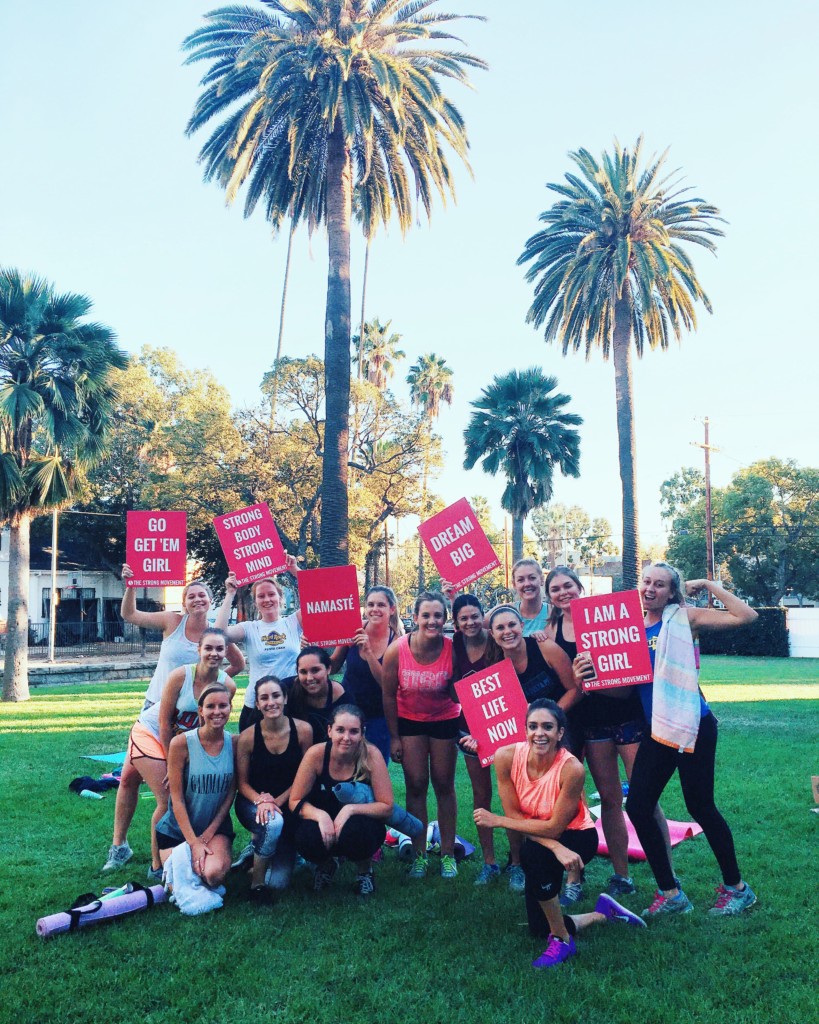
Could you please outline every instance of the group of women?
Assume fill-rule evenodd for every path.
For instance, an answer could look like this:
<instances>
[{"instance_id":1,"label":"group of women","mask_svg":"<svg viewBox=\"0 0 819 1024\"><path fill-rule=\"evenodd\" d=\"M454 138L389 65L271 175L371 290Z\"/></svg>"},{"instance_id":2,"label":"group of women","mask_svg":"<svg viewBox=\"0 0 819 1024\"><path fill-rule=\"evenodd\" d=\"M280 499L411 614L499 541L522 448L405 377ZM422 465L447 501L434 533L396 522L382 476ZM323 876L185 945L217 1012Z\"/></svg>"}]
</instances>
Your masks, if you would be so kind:
<instances>
[{"instance_id":1,"label":"group of women","mask_svg":"<svg viewBox=\"0 0 819 1024\"><path fill-rule=\"evenodd\" d=\"M425 826L413 840L409 878L423 879L429 871L426 836L428 785L436 797L443 879L457 876L455 771L460 748L469 774L483 862L474 884L487 885L502 875L495 856L494 829L506 829L510 856L506 868L510 889L525 892L530 931L549 940L534 966L552 966L575 954L574 933L592 924L612 919L643 927L644 921L614 899L636 892L628 867L628 837L622 804L619 760L630 782L627 809L657 881L657 893L642 918L691 911L691 905L673 871L667 827L658 802L665 785L678 769L687 809L702 826L723 875L711 914L737 914L757 898L740 876L730 829L714 804L714 761L718 726L698 687L698 632L752 622L757 613L711 580L682 583L675 569L661 562L648 567L640 585L654 675L652 685L584 694L583 683L594 671L589 654L577 650L569 609L584 590L573 569L558 566L544 579L538 562L525 558L512 569L518 601L484 612L476 596L449 591L455 628L453 640L443 634L449 608L443 594L424 592L415 601L412 632L404 634L393 592L382 586L366 593L366 623L351 645L329 653L303 637L299 612L282 619L282 592L275 580L261 580L251 588L259 619L227 626L237 582L230 576L214 628L206 626L211 592L200 582L186 587L183 614L137 612L132 589L123 598L122 617L140 626L164 630L159 662L131 737L117 803L114 840L104 870L120 867L132 854L126 838L140 780L148 783L158 800L152 828L153 875L181 842L189 844L193 869L208 886L220 885L232 863L230 806L252 837L251 893L262 900L288 885L298 855L313 864L316 892L328 886L342 857L356 864L356 891L365 896L374 891L372 863L381 847L394 802L387 762L402 765L408 810ZM492 770L481 766L454 690L454 683L503 659L511 661L529 705L525 740L500 749L494 762L503 815L492 812ZM585 803L583 757L600 795L602 825L614 870L592 913L563 913L583 898L583 870L597 850L597 833ZM244 665L237 641L245 641L250 676L237 738L225 732L235 687L231 679ZM365 803L343 803L337 794L339 782L357 782L369 787ZM726 610L689 607L684 597L707 588ZM345 665L341 684L330 677Z\"/></svg>"}]
</instances>

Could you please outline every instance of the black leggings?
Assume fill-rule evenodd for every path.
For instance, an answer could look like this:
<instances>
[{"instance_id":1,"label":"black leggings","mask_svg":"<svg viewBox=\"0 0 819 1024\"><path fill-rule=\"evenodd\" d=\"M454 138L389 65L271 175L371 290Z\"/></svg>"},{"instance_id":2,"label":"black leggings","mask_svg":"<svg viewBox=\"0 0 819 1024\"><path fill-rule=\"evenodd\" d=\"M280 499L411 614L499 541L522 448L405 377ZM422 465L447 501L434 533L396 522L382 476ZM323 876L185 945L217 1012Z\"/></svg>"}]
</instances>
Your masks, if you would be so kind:
<instances>
[{"instance_id":1,"label":"black leggings","mask_svg":"<svg viewBox=\"0 0 819 1024\"><path fill-rule=\"evenodd\" d=\"M540 904L553 898L559 893L565 869L553 852L527 837L521 846L520 859L526 880L525 889L525 901L530 934L546 938L550 934L549 925ZM595 856L598 845L598 835L595 827L575 830L566 830L557 841L580 856L585 866ZM576 928L570 917L564 915L564 922L569 934L575 934Z\"/></svg>"},{"instance_id":2,"label":"black leggings","mask_svg":"<svg viewBox=\"0 0 819 1024\"><path fill-rule=\"evenodd\" d=\"M316 864L322 863L330 857L342 856L354 862L367 860L382 846L386 835L386 829L384 823L369 816L360 814L353 814L344 825L336 843L328 850L323 843L319 827L316 821L303 819L299 821L296 832L296 850L306 860Z\"/></svg>"},{"instance_id":3,"label":"black leggings","mask_svg":"<svg viewBox=\"0 0 819 1024\"><path fill-rule=\"evenodd\" d=\"M626 808L655 877L659 890L670 890L677 886L662 833L654 817L655 806L674 772L678 770L686 808L693 819L701 826L719 864L724 884L734 886L741 880L731 830L714 803L714 773L718 730L716 719L709 713L702 717L693 753L682 753L649 737L642 739L633 768Z\"/></svg>"}]
</instances>

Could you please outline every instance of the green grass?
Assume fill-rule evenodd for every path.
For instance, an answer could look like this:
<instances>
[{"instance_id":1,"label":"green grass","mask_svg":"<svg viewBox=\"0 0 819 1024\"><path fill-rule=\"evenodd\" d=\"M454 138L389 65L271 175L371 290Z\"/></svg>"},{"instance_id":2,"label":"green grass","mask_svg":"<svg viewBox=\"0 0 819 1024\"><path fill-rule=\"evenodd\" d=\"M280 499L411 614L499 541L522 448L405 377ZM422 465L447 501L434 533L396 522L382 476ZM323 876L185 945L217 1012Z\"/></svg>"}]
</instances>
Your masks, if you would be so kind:
<instances>
[{"instance_id":1,"label":"green grass","mask_svg":"<svg viewBox=\"0 0 819 1024\"><path fill-rule=\"evenodd\" d=\"M560 1021L601 1024L644 1022L806 1022L814 1019L817 973L816 840L819 815L811 815L810 775L819 772L815 731L819 704L819 661L711 658L704 660L702 684L719 718L718 800L734 831L742 870L759 894L759 906L737 920L711 920L704 914L718 879L713 858L703 838L679 846L675 864L697 909L688 918L654 924L645 932L613 926L584 933L576 960L544 975L528 966L541 947L527 935L522 901L500 885L481 891L471 886L480 862L464 864L455 883L432 877L422 884L406 881L391 853L378 871L376 896L363 905L350 892L351 868L346 865L329 892L315 898L303 873L275 906L260 909L244 900L245 880L232 876L223 912L189 920L169 906L43 942L34 933L35 918L66 907L76 895L110 882L97 874L110 840L114 800L82 801L66 790L70 778L99 770L80 754L121 750L145 689L143 682L37 690L27 705L0 705L0 919L5 939L0 960L5 1018L19 1024L46 1021L104 1024L222 1022L420 1022ZM151 799L142 799L130 837L138 855L116 880L144 879ZM459 763L460 833L474 840L468 779ZM646 865L634 865L639 892L630 905L644 907L653 889ZM602 857L589 867L587 892L598 892L610 869ZM676 780L662 800L669 816L685 817ZM403 794L400 771L392 770L397 792Z\"/></svg>"}]
</instances>

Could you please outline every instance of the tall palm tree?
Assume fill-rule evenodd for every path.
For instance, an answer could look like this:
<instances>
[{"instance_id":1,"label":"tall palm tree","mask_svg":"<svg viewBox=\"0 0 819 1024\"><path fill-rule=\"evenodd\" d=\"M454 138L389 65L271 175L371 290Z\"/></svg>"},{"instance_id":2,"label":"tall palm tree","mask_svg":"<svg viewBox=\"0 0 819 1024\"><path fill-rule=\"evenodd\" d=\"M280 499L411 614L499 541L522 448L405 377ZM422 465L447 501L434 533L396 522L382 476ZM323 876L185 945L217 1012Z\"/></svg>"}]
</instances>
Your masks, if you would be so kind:
<instances>
[{"instance_id":1,"label":"tall palm tree","mask_svg":"<svg viewBox=\"0 0 819 1024\"><path fill-rule=\"evenodd\" d=\"M442 402L451 406L454 394L452 382L453 371L446 364L446 359L432 353L420 357L410 369L406 380L410 387L411 403L421 408L430 428L439 415ZM421 520L425 519L428 508L428 490L429 450L428 445L425 449L422 485L422 503ZM418 545L418 580L419 590L423 590L425 586L424 547L419 534Z\"/></svg>"},{"instance_id":2,"label":"tall palm tree","mask_svg":"<svg viewBox=\"0 0 819 1024\"><path fill-rule=\"evenodd\" d=\"M8 269L0 270L0 517L10 524L8 611L3 693L3 700L28 699L28 619L30 523L34 517L74 499L84 471L100 460L116 395L110 371L127 366L127 356L116 346L114 333L106 326L84 320L91 307L91 301L80 294L57 294L47 281Z\"/></svg>"},{"instance_id":3,"label":"tall palm tree","mask_svg":"<svg viewBox=\"0 0 819 1024\"><path fill-rule=\"evenodd\" d=\"M263 198L268 219L276 227L286 215L328 226L329 260L325 324L326 422L322 477L321 564L341 564L348 560L348 504L347 481L350 380L350 230L353 188L365 182L379 193L378 209L386 222L394 210L402 231L410 227L416 203L430 215L435 191L444 200L453 192L452 171L447 160L446 147L466 162L468 146L464 120L441 88L442 78L467 83L469 68L485 68L484 62L461 50L438 48L440 40L456 39L445 27L458 17L429 10L437 0L265 0L265 10L244 6L225 7L206 15L206 24L184 40L189 62L203 60L211 63L187 130L190 135L214 118L222 118L201 150L206 180L215 179L225 187L229 203L246 183L245 214Z\"/></svg>"},{"instance_id":4,"label":"tall palm tree","mask_svg":"<svg viewBox=\"0 0 819 1024\"><path fill-rule=\"evenodd\" d=\"M714 238L722 235L718 209L680 187L677 172L665 173L665 153L642 164L642 136L631 150L615 141L613 153L604 153L599 162L585 148L569 154L579 172L567 174L565 183L546 186L563 198L539 216L546 227L528 240L518 263L533 261L525 277L536 285L526 321L543 328L546 342L560 341L564 353L584 347L587 359L593 347L600 347L606 360L613 351L623 518L623 576L625 588L635 588L640 573L635 468L635 434L631 352L641 357L645 347L666 349L673 335L680 341L682 330L696 328L695 304L699 299L710 313L712 307L696 276L692 262L680 243L689 242L715 252Z\"/></svg>"},{"instance_id":5,"label":"tall palm tree","mask_svg":"<svg viewBox=\"0 0 819 1024\"><path fill-rule=\"evenodd\" d=\"M493 475L502 470L507 482L500 504L513 518L513 560L523 557L523 531L525 516L552 500L554 470L558 467L564 476L579 477L580 437L575 427L583 423L581 416L563 411L571 399L567 394L554 393L558 383L556 377L544 375L540 368L534 367L523 371L514 370L494 380L471 405L474 410L464 434L466 456L463 467L471 470L480 459L483 470Z\"/></svg>"},{"instance_id":6,"label":"tall palm tree","mask_svg":"<svg viewBox=\"0 0 819 1024\"><path fill-rule=\"evenodd\" d=\"M385 389L389 380L394 376L397 361L405 358L406 353L398 348L402 335L395 333L389 334L392 321L381 324L377 317L364 325L364 334L363 341L357 334L353 339L356 349L355 361L363 363L363 371L367 380L381 390ZM359 373L363 372L360 364Z\"/></svg>"}]
</instances>

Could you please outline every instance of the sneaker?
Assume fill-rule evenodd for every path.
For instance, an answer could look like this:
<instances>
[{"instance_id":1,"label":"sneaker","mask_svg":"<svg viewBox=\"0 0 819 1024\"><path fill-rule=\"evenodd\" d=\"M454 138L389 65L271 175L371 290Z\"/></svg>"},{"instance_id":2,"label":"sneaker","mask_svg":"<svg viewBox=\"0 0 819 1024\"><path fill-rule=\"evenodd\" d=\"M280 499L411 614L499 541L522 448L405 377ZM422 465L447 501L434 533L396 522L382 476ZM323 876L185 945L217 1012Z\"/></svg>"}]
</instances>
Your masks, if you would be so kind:
<instances>
[{"instance_id":1,"label":"sneaker","mask_svg":"<svg viewBox=\"0 0 819 1024\"><path fill-rule=\"evenodd\" d=\"M232 862L231 867L232 870L236 870L240 868L253 858L255 852L252 843L248 843L245 848L241 851L236 860Z\"/></svg>"},{"instance_id":2,"label":"sneaker","mask_svg":"<svg viewBox=\"0 0 819 1024\"><path fill-rule=\"evenodd\" d=\"M735 916L748 909L756 903L757 899L747 882L741 891L736 887L721 884L717 889L717 898L715 904L708 911L709 916Z\"/></svg>"},{"instance_id":3,"label":"sneaker","mask_svg":"<svg viewBox=\"0 0 819 1024\"><path fill-rule=\"evenodd\" d=\"M567 941L563 941L551 935L547 947L541 955L531 963L534 968L542 968L553 967L575 955L577 950L574 940L570 935Z\"/></svg>"},{"instance_id":4,"label":"sneaker","mask_svg":"<svg viewBox=\"0 0 819 1024\"><path fill-rule=\"evenodd\" d=\"M107 860L101 869L102 872L109 872L123 867L133 856L133 852L127 841L120 845L111 845L109 849Z\"/></svg>"},{"instance_id":5,"label":"sneaker","mask_svg":"<svg viewBox=\"0 0 819 1024\"><path fill-rule=\"evenodd\" d=\"M157 868L150 867L147 872L146 876L149 881L161 884L163 879L163 873L164 869L162 865Z\"/></svg>"},{"instance_id":6,"label":"sneaker","mask_svg":"<svg viewBox=\"0 0 819 1024\"><path fill-rule=\"evenodd\" d=\"M619 875L615 873L610 876L607 885L607 891L610 896L630 895L636 893L636 887L631 877Z\"/></svg>"},{"instance_id":7,"label":"sneaker","mask_svg":"<svg viewBox=\"0 0 819 1024\"><path fill-rule=\"evenodd\" d=\"M374 878L372 870L367 872L357 874L354 887L357 894L361 896L368 896L374 894Z\"/></svg>"},{"instance_id":8,"label":"sneaker","mask_svg":"<svg viewBox=\"0 0 819 1024\"><path fill-rule=\"evenodd\" d=\"M414 879L421 879L425 878L428 870L428 857L419 853L415 858L408 872L408 877Z\"/></svg>"},{"instance_id":9,"label":"sneaker","mask_svg":"<svg viewBox=\"0 0 819 1024\"><path fill-rule=\"evenodd\" d=\"M562 907L567 907L572 906L578 903L583 899L584 893L582 883L579 882L575 883L566 883L562 892L559 897L559 902Z\"/></svg>"},{"instance_id":10,"label":"sneaker","mask_svg":"<svg viewBox=\"0 0 819 1024\"><path fill-rule=\"evenodd\" d=\"M605 917L610 920L623 922L633 926L643 928L647 927L646 922L640 917L617 902L609 894L601 894L598 899L594 909L595 912L601 914Z\"/></svg>"},{"instance_id":11,"label":"sneaker","mask_svg":"<svg viewBox=\"0 0 819 1024\"><path fill-rule=\"evenodd\" d=\"M693 906L688 898L681 889L677 896L671 897L666 896L658 890L651 905L640 914L644 918L678 914L685 914L693 911Z\"/></svg>"},{"instance_id":12,"label":"sneaker","mask_svg":"<svg viewBox=\"0 0 819 1024\"><path fill-rule=\"evenodd\" d=\"M475 886L485 886L496 880L500 877L500 867L496 864L485 864L482 867L474 882Z\"/></svg>"},{"instance_id":13,"label":"sneaker","mask_svg":"<svg viewBox=\"0 0 819 1024\"><path fill-rule=\"evenodd\" d=\"M457 877L458 871L457 864L454 856L448 855L443 855L441 858L441 877L445 879L451 879Z\"/></svg>"},{"instance_id":14,"label":"sneaker","mask_svg":"<svg viewBox=\"0 0 819 1024\"><path fill-rule=\"evenodd\" d=\"M330 885L338 868L338 862L335 858L331 858L322 864L316 866L313 883L313 888L314 892L321 892Z\"/></svg>"},{"instance_id":15,"label":"sneaker","mask_svg":"<svg viewBox=\"0 0 819 1024\"><path fill-rule=\"evenodd\" d=\"M511 892L518 893L523 893L525 890L525 875L522 868L519 864L510 864L506 868L504 872L508 877L508 887Z\"/></svg>"}]
</instances>

